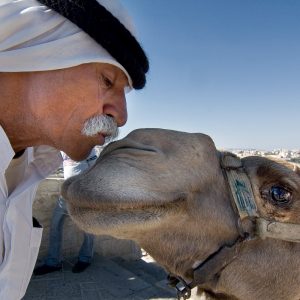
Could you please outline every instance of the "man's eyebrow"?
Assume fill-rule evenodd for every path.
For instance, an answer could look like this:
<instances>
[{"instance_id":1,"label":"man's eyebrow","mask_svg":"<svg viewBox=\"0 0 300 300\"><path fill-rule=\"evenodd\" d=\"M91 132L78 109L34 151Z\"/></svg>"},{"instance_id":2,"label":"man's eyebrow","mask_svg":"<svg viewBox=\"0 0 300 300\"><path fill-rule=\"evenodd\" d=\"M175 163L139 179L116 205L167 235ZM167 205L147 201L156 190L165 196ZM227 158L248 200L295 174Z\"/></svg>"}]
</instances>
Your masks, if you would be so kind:
<instances>
[{"instance_id":1,"label":"man's eyebrow","mask_svg":"<svg viewBox=\"0 0 300 300\"><path fill-rule=\"evenodd\" d=\"M116 78L120 84L122 84L126 86L129 86L129 80L125 73L121 70L119 70L116 75Z\"/></svg>"},{"instance_id":2,"label":"man's eyebrow","mask_svg":"<svg viewBox=\"0 0 300 300\"><path fill-rule=\"evenodd\" d=\"M122 72L121 75L122 84L124 82L125 85L128 86L129 86L129 81L127 76Z\"/></svg>"},{"instance_id":3,"label":"man's eyebrow","mask_svg":"<svg viewBox=\"0 0 300 300\"><path fill-rule=\"evenodd\" d=\"M116 66L116 70L112 70L108 67L105 66L101 67L100 68L97 64L96 69L96 70L98 77L101 73L102 72L107 72L114 75L115 79L118 79L118 82L124 84L125 86L129 86L129 80L124 71L120 69Z\"/></svg>"}]
</instances>

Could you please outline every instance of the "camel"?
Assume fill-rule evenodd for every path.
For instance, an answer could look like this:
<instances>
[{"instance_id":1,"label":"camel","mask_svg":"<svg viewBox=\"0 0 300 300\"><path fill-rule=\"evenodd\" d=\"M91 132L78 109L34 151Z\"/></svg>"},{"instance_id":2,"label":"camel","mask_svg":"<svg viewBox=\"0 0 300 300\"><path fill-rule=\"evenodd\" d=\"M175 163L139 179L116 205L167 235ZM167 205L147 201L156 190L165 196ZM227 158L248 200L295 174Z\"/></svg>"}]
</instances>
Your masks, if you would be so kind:
<instances>
[{"instance_id":1,"label":"camel","mask_svg":"<svg viewBox=\"0 0 300 300\"><path fill-rule=\"evenodd\" d=\"M217 150L211 138L202 133L189 133L160 129L139 129L132 132L125 138L110 144L104 149L94 167L87 172L69 179L63 184L62 191L63 197L67 200L70 213L75 223L85 231L97 235L108 234L118 238L134 240L171 274L171 282L177 286L179 296L186 300L190 295L190 289L196 286L213 299L272 300L300 300L300 241L298 224L300 223L300 169L286 162L270 160L264 157L247 157L242 159L236 169L242 172L249 180L257 211L251 216L242 217L234 204L231 187L228 183L231 167L222 166L222 158L233 158L233 165L239 160L232 155ZM278 235L259 235L257 231L264 227L253 227L258 219L268 223L264 230L270 225L291 226L279 229Z\"/></svg>"}]
</instances>

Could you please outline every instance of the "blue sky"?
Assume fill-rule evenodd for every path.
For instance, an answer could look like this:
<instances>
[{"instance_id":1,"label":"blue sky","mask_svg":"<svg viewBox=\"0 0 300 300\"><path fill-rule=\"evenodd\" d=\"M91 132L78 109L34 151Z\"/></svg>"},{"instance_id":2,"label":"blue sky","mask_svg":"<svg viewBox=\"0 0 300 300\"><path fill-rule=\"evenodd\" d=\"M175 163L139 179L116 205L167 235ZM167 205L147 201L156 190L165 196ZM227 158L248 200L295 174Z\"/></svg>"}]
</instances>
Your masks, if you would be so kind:
<instances>
[{"instance_id":1,"label":"blue sky","mask_svg":"<svg viewBox=\"0 0 300 300\"><path fill-rule=\"evenodd\" d=\"M121 130L121 138L135 128L156 127L191 132L200 132L208 134L212 137L218 148L251 148L268 149L279 148L300 149L300 1L294 0L184 0L121 0L133 18L136 25L138 37L150 60L150 71L148 75L146 88L141 91L133 91L127 95L129 117L127 125Z\"/></svg>"}]
</instances>

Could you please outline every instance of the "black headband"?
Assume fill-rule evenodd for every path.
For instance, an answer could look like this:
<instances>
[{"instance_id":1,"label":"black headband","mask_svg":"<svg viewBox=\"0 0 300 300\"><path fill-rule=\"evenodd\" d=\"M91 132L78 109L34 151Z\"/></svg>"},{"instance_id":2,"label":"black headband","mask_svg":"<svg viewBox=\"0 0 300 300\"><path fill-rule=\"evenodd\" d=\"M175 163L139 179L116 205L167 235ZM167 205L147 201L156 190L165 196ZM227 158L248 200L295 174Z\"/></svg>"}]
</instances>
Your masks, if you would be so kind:
<instances>
[{"instance_id":1,"label":"black headband","mask_svg":"<svg viewBox=\"0 0 300 300\"><path fill-rule=\"evenodd\" d=\"M89 35L112 55L127 71L131 78L135 89L141 89L145 86L146 80L145 74L146 74L149 68L148 60L142 48L135 38L124 25L103 6L99 4L96 0L37 0L41 3L52 9L69 20L80 28Z\"/></svg>"}]
</instances>

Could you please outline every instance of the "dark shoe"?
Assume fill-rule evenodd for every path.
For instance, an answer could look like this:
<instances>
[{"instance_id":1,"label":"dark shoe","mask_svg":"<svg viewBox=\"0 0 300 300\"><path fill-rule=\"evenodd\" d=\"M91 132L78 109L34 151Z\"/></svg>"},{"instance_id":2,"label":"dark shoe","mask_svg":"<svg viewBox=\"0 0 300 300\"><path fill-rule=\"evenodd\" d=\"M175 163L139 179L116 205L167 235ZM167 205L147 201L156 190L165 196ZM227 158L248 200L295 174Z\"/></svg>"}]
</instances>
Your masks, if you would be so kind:
<instances>
[{"instance_id":1,"label":"dark shoe","mask_svg":"<svg viewBox=\"0 0 300 300\"><path fill-rule=\"evenodd\" d=\"M91 263L80 261L78 260L76 264L73 266L72 271L74 273L79 273L83 272L86 268L90 266Z\"/></svg>"},{"instance_id":2,"label":"dark shoe","mask_svg":"<svg viewBox=\"0 0 300 300\"><path fill-rule=\"evenodd\" d=\"M62 265L56 266L52 266L45 264L35 268L33 272L34 275L43 275L57 271L60 271L62 269Z\"/></svg>"}]
</instances>

